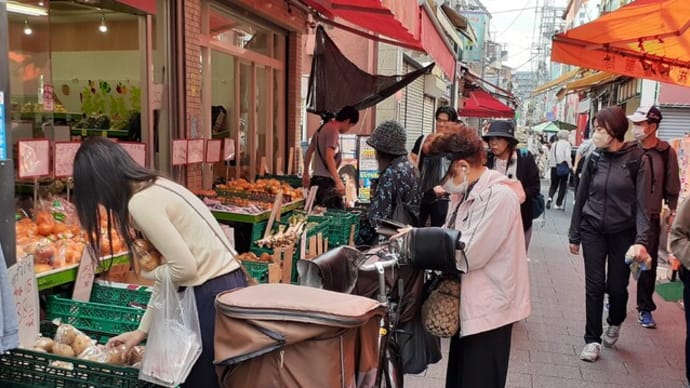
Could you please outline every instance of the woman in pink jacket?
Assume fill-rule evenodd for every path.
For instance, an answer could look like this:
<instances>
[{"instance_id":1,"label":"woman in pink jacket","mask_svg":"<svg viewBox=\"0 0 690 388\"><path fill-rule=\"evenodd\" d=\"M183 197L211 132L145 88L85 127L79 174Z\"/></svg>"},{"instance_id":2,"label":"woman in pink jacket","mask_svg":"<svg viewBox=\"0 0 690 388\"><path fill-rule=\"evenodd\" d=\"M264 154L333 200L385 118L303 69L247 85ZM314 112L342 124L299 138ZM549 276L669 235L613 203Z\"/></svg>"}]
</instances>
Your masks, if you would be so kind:
<instances>
[{"instance_id":1,"label":"woman in pink jacket","mask_svg":"<svg viewBox=\"0 0 690 388\"><path fill-rule=\"evenodd\" d=\"M442 183L443 188L452 194L446 226L461 231L461 240L465 245L465 253L469 264L468 272L462 276L460 313L461 331L451 339L446 381L446 387L504 387L506 382L513 324L526 318L531 312L527 256L524 247L524 235L520 213L520 203L526 198L521 184L485 167L485 154L482 142L474 129L462 127L455 131L436 135L428 144L429 154L445 154L449 165L448 172Z\"/></svg>"}]
</instances>

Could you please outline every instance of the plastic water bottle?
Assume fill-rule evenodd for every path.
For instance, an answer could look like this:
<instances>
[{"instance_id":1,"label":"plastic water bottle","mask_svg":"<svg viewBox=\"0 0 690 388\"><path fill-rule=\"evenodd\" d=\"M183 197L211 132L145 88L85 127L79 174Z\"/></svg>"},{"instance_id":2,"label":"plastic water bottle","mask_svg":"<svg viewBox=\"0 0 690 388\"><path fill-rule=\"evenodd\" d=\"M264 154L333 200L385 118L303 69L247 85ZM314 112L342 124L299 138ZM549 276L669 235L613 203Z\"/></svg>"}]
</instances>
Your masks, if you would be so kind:
<instances>
[{"instance_id":1,"label":"plastic water bottle","mask_svg":"<svg viewBox=\"0 0 690 388\"><path fill-rule=\"evenodd\" d=\"M625 259L625 263L629 265L632 274L634 279L638 281L641 271L645 271L649 269L649 267L646 260L642 262L636 261L634 256L626 254Z\"/></svg>"}]
</instances>

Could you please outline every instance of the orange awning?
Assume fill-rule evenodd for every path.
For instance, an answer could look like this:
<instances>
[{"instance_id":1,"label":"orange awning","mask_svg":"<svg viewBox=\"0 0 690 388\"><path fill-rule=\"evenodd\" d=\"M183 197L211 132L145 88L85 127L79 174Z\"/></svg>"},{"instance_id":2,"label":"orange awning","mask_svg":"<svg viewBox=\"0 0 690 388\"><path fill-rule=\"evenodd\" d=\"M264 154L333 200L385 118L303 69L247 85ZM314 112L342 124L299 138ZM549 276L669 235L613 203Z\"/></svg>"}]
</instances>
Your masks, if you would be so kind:
<instances>
[{"instance_id":1,"label":"orange awning","mask_svg":"<svg viewBox=\"0 0 690 388\"><path fill-rule=\"evenodd\" d=\"M363 29L380 35L399 43L405 47L428 53L449 79L453 79L455 68L455 56L446 43L441 32L437 30L429 15L419 6L418 0L300 0L310 6L328 19L341 18Z\"/></svg>"},{"instance_id":2,"label":"orange awning","mask_svg":"<svg viewBox=\"0 0 690 388\"><path fill-rule=\"evenodd\" d=\"M604 72L597 72L595 73L576 80L566 83L566 90L570 92L582 90L609 83L621 77L621 75Z\"/></svg>"},{"instance_id":3,"label":"orange awning","mask_svg":"<svg viewBox=\"0 0 690 388\"><path fill-rule=\"evenodd\" d=\"M690 20L690 0L638 0L586 24L557 35L553 39L551 59L557 62L566 63L632 77L649 79L686 86L690 86L689 74L690 70Z\"/></svg>"}]
</instances>

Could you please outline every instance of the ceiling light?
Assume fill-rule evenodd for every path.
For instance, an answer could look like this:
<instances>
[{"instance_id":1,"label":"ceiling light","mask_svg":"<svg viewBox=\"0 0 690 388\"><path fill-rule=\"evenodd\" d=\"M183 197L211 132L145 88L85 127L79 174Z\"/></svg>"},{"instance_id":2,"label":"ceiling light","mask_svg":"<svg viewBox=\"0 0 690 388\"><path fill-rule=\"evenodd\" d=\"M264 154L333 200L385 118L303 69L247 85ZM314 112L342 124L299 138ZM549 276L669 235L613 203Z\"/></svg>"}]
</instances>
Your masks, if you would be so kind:
<instances>
[{"instance_id":1,"label":"ceiling light","mask_svg":"<svg viewBox=\"0 0 690 388\"><path fill-rule=\"evenodd\" d=\"M25 26L23 31L25 35L31 35L33 31L32 30L28 22L28 19L25 19Z\"/></svg>"},{"instance_id":2,"label":"ceiling light","mask_svg":"<svg viewBox=\"0 0 690 388\"><path fill-rule=\"evenodd\" d=\"M108 30L108 28L105 21L105 17L103 14L101 17L101 22L99 26L99 31L103 33L106 33Z\"/></svg>"},{"instance_id":3,"label":"ceiling light","mask_svg":"<svg viewBox=\"0 0 690 388\"><path fill-rule=\"evenodd\" d=\"M20 14L31 16L47 16L48 12L43 8L31 5L24 4L11 1L7 2L7 11L11 13L15 13Z\"/></svg>"}]
</instances>

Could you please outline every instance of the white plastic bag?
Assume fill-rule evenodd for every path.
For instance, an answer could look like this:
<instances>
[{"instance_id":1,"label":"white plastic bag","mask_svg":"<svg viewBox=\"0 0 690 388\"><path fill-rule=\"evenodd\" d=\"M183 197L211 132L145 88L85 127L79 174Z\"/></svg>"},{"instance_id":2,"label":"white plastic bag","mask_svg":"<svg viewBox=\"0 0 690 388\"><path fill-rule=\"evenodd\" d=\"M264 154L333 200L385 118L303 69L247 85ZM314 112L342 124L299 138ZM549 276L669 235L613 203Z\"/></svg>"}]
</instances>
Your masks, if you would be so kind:
<instances>
[{"instance_id":1,"label":"white plastic bag","mask_svg":"<svg viewBox=\"0 0 690 388\"><path fill-rule=\"evenodd\" d=\"M201 334L196 303L193 288L189 287L184 291L181 299L167 271L163 270L163 278L158 287L158 293L155 289L149 304L153 314L151 326L148 335L147 345L139 376L141 380L169 387L177 386L184 382L201 353Z\"/></svg>"}]
</instances>

